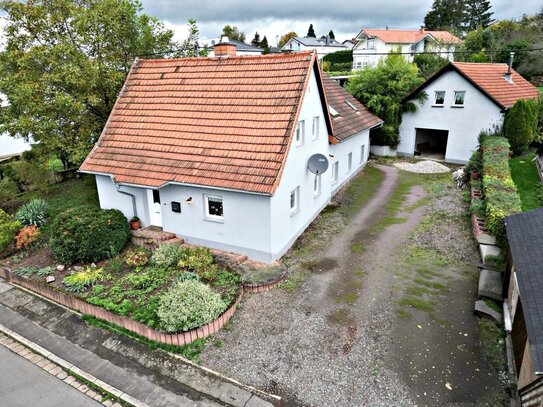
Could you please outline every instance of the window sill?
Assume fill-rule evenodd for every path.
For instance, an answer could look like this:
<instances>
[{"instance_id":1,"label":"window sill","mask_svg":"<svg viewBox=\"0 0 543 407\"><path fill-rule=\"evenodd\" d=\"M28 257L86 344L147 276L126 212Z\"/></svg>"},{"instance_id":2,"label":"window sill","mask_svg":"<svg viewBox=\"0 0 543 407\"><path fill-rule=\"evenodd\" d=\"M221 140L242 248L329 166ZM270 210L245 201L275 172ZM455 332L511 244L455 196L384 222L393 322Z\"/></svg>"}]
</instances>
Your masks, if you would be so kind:
<instances>
[{"instance_id":1,"label":"window sill","mask_svg":"<svg viewBox=\"0 0 543 407\"><path fill-rule=\"evenodd\" d=\"M207 216L203 218L204 221L215 222L215 223L219 223L223 224L224 223L224 219L221 217L211 217Z\"/></svg>"},{"instance_id":2,"label":"window sill","mask_svg":"<svg viewBox=\"0 0 543 407\"><path fill-rule=\"evenodd\" d=\"M449 107L454 108L464 108L464 105L452 105Z\"/></svg>"},{"instance_id":3,"label":"window sill","mask_svg":"<svg viewBox=\"0 0 543 407\"><path fill-rule=\"evenodd\" d=\"M294 210L291 210L290 215L290 217L293 217L300 212L300 209L298 208Z\"/></svg>"},{"instance_id":4,"label":"window sill","mask_svg":"<svg viewBox=\"0 0 543 407\"><path fill-rule=\"evenodd\" d=\"M443 105L437 105L435 104L430 107L437 108L442 108L445 106Z\"/></svg>"},{"instance_id":5,"label":"window sill","mask_svg":"<svg viewBox=\"0 0 543 407\"><path fill-rule=\"evenodd\" d=\"M321 194L323 192L318 192L320 193L314 193L314 199L318 198Z\"/></svg>"}]
</instances>

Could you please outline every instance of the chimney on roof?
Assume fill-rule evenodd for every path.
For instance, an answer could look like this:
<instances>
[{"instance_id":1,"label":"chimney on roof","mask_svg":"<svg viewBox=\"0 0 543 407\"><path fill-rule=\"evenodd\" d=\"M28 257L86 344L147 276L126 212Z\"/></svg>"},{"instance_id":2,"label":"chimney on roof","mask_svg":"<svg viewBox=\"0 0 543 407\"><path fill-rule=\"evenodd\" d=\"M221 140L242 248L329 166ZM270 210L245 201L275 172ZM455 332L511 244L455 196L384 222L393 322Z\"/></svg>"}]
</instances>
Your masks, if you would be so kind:
<instances>
[{"instance_id":1,"label":"chimney on roof","mask_svg":"<svg viewBox=\"0 0 543 407\"><path fill-rule=\"evenodd\" d=\"M386 26L385 29L388 30L389 30L389 26Z\"/></svg>"},{"instance_id":2,"label":"chimney on roof","mask_svg":"<svg viewBox=\"0 0 543 407\"><path fill-rule=\"evenodd\" d=\"M214 45L214 56L217 57L226 58L234 56L236 56L236 45L230 43L228 37L224 36L219 43Z\"/></svg>"},{"instance_id":3,"label":"chimney on roof","mask_svg":"<svg viewBox=\"0 0 543 407\"><path fill-rule=\"evenodd\" d=\"M504 79L512 83L512 66L515 53L516 52L510 52L510 56L508 64L508 69L506 73L504 75Z\"/></svg>"}]
</instances>

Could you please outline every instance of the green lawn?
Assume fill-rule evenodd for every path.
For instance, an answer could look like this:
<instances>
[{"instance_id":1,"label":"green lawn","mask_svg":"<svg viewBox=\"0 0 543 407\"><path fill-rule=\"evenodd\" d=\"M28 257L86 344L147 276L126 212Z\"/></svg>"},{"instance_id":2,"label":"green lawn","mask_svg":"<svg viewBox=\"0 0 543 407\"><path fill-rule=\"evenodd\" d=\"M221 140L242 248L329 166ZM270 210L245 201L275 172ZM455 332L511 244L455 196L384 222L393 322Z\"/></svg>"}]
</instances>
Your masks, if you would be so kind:
<instances>
[{"instance_id":1,"label":"green lawn","mask_svg":"<svg viewBox=\"0 0 543 407\"><path fill-rule=\"evenodd\" d=\"M543 93L543 87L538 87L539 91Z\"/></svg>"},{"instance_id":2,"label":"green lawn","mask_svg":"<svg viewBox=\"0 0 543 407\"><path fill-rule=\"evenodd\" d=\"M534 160L533 162L534 153L531 152L521 156L512 158L510 161L511 174L519 193L522 204L523 211L525 211L541 207L538 196L538 192L543 188L543 186L537 172Z\"/></svg>"}]
</instances>

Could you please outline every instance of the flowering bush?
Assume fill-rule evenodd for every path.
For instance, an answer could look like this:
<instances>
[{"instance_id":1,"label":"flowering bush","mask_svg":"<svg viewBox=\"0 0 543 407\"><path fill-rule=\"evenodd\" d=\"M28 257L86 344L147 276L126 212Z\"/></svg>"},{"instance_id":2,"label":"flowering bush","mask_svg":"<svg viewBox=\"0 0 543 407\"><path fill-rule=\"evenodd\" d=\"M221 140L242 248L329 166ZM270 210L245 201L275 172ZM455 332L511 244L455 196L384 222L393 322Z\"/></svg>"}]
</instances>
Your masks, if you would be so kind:
<instances>
[{"instance_id":1,"label":"flowering bush","mask_svg":"<svg viewBox=\"0 0 543 407\"><path fill-rule=\"evenodd\" d=\"M174 283L167 291L160 296L159 301L159 306L157 312L160 322L160 327L167 332L174 332L185 331L205 325L216 319L227 307L221 298L220 295L214 292L207 286L196 280L189 280L187 281Z\"/></svg>"},{"instance_id":2,"label":"flowering bush","mask_svg":"<svg viewBox=\"0 0 543 407\"><path fill-rule=\"evenodd\" d=\"M26 226L22 229L18 233L15 238L16 242L16 247L19 249L26 247L32 243L37 240L40 235L40 231L36 225L29 225L31 226Z\"/></svg>"},{"instance_id":3,"label":"flowering bush","mask_svg":"<svg viewBox=\"0 0 543 407\"><path fill-rule=\"evenodd\" d=\"M130 267L142 267L146 265L149 261L149 256L148 252L141 248L132 249L127 251L124 256L124 260L126 264Z\"/></svg>"},{"instance_id":4,"label":"flowering bush","mask_svg":"<svg viewBox=\"0 0 543 407\"><path fill-rule=\"evenodd\" d=\"M175 267L181 258L182 250L180 246L176 244L162 244L156 249L151 258L151 262L155 265L159 267Z\"/></svg>"}]
</instances>

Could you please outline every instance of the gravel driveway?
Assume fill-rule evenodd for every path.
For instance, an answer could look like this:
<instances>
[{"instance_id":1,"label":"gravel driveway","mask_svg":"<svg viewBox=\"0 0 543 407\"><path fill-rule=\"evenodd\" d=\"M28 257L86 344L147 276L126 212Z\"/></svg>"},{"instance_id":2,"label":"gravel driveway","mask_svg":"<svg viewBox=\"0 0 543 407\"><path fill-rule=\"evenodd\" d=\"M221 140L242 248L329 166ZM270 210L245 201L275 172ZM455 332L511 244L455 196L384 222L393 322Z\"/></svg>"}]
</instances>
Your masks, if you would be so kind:
<instances>
[{"instance_id":1,"label":"gravel driveway","mask_svg":"<svg viewBox=\"0 0 543 407\"><path fill-rule=\"evenodd\" d=\"M457 401L471 403L471 397L463 401L461 389L450 391L440 383L428 382L428 396L422 389L420 381L413 382L411 373L397 359L402 359L398 346L399 341L416 344L423 343L419 330L411 331L412 325L398 317L395 310L404 284L397 253L413 239L412 235L429 209L428 205L413 205L428 195L422 186L415 186L410 189L403 205L405 222L391 225L378 233L370 233L372 226L386 214L384 206L398 184L398 168L375 165L386 174L384 180L375 194L340 233L335 235L319 258L308 266L311 272L308 278L297 291L291 293L278 289L247 297L227 328L216 335L201 356L202 364L231 376L247 384L281 395L289 406L404 406L449 404ZM416 357L413 350L404 348L405 360L413 361ZM477 364L480 357L476 350L472 352L467 361ZM447 345L443 343L439 351L445 354L440 359L447 359ZM481 375L492 375L484 366L480 366ZM458 319L469 319L473 316L453 315ZM464 226L453 223L449 227L456 228ZM464 277L468 284L474 284L469 277ZM407 327L401 331L397 327L403 324ZM457 295L458 299L471 293Z\"/></svg>"}]
</instances>

